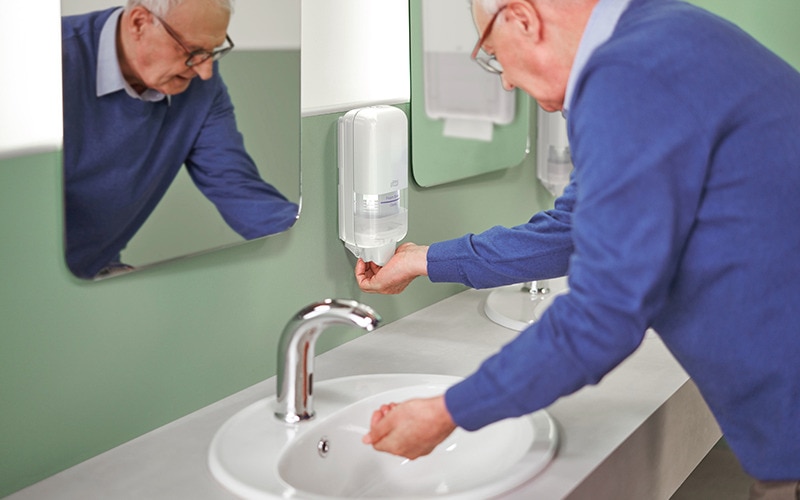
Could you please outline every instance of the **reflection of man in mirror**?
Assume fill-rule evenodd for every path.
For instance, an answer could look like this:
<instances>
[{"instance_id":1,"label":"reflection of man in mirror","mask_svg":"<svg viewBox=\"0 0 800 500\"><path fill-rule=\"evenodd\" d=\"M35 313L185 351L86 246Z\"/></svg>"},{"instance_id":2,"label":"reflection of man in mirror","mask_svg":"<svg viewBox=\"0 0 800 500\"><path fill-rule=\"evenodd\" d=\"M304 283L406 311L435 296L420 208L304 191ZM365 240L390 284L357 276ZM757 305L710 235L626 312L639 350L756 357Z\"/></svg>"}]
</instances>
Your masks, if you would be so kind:
<instances>
[{"instance_id":1,"label":"reflection of man in mirror","mask_svg":"<svg viewBox=\"0 0 800 500\"><path fill-rule=\"evenodd\" d=\"M255 164L245 150L242 136L237 129L232 102L214 63L234 47L226 29L232 12L232 0L128 0L127 6L62 18L65 193L67 264L80 277L90 278L126 267L119 262L120 253L154 209L184 164L197 187L216 207L229 226L247 240L286 230L296 219L298 207L260 177Z\"/></svg>"}]
</instances>

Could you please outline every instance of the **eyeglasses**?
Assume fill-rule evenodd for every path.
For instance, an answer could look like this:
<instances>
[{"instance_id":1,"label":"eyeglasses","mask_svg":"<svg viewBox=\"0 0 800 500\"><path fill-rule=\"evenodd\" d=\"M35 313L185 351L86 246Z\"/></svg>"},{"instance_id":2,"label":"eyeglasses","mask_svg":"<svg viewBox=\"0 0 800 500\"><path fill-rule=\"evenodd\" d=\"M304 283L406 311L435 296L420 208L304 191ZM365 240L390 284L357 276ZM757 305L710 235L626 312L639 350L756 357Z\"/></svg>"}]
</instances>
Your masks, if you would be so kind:
<instances>
[{"instance_id":1,"label":"eyeglasses","mask_svg":"<svg viewBox=\"0 0 800 500\"><path fill-rule=\"evenodd\" d=\"M504 5L494 14L474 48L471 57L477 63L485 70L491 73L498 74L502 74L503 69L499 62L494 55L486 55L478 56L485 41L490 35L495 22L499 15L508 5Z\"/></svg>"},{"instance_id":2,"label":"eyeglasses","mask_svg":"<svg viewBox=\"0 0 800 500\"><path fill-rule=\"evenodd\" d=\"M179 44L188 55L185 63L187 67L193 67L201 64L210 59L215 62L220 59L228 53L234 48L234 44L230 37L226 34L226 41L228 45L209 51L202 49L198 49L193 51L186 47L175 30L168 25L161 17L148 10L161 24L169 35Z\"/></svg>"}]
</instances>

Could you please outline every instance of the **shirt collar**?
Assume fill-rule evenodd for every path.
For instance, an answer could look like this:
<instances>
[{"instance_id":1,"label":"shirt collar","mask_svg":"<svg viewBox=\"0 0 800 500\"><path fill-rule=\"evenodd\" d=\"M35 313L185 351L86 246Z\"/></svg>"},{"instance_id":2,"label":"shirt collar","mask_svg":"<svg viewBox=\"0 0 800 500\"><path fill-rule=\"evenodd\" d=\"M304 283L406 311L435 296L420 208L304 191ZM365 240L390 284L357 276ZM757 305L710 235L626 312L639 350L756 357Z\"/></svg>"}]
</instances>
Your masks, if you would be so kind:
<instances>
[{"instance_id":1,"label":"shirt collar","mask_svg":"<svg viewBox=\"0 0 800 500\"><path fill-rule=\"evenodd\" d=\"M620 18L632 0L599 0L591 15L584 32L570 72L564 102L563 116L568 116L569 108L578 78L593 52L610 38Z\"/></svg>"},{"instance_id":2,"label":"shirt collar","mask_svg":"<svg viewBox=\"0 0 800 500\"><path fill-rule=\"evenodd\" d=\"M124 79L119 63L116 41L116 35L119 19L124 9L120 7L110 15L102 28L99 41L97 69L97 97L101 97L121 90L125 91L130 97L144 101L156 102L166 98L164 94L148 88L141 94L137 93Z\"/></svg>"}]
</instances>

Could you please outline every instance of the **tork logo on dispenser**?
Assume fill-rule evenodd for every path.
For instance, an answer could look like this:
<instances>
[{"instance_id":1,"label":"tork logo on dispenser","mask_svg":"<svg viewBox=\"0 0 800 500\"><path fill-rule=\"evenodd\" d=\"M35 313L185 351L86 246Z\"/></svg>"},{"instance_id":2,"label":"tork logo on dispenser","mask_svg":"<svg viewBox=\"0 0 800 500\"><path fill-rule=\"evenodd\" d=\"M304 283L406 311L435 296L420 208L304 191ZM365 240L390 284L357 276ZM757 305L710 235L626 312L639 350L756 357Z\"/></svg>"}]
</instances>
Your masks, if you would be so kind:
<instances>
[{"instance_id":1,"label":"tork logo on dispenser","mask_svg":"<svg viewBox=\"0 0 800 500\"><path fill-rule=\"evenodd\" d=\"M373 106L351 110L338 120L338 155L339 237L353 254L368 262L385 265L394 253L397 242L407 235L408 146L408 127L406 115L399 109L389 106Z\"/></svg>"}]
</instances>

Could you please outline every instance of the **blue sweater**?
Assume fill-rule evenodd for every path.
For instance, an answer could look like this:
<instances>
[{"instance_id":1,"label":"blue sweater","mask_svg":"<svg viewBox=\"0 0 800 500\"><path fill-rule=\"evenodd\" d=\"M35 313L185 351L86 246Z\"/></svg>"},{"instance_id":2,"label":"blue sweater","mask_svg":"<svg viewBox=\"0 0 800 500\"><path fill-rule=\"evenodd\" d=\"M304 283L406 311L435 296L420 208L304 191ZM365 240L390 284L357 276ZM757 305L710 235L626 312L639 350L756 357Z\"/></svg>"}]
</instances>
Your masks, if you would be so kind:
<instances>
[{"instance_id":1,"label":"blue sweater","mask_svg":"<svg viewBox=\"0 0 800 500\"><path fill-rule=\"evenodd\" d=\"M697 385L746 471L760 480L800 480L800 192L800 74L738 28L698 8L673 0L632 0L610 39L593 53L579 77L570 108L568 127L575 169L572 183L550 212L537 214L525 226L502 228L430 245L427 268L431 281L457 281L479 288L569 274L570 292L554 301L542 318L445 394L448 408L458 425L473 430L501 419L536 411L588 384L595 384L638 347L648 326L654 328Z\"/></svg>"},{"instance_id":2,"label":"blue sweater","mask_svg":"<svg viewBox=\"0 0 800 500\"><path fill-rule=\"evenodd\" d=\"M64 151L67 263L75 275L90 278L116 258L157 205L183 164L198 187L214 204L230 227L247 239L279 232L291 226L296 219L298 207L261 179L253 161L244 148L243 139L236 126L232 103L215 63L214 76L206 82L196 78L185 92L157 102L146 102L131 98L123 90L97 98L96 80L99 37L104 23L115 9L62 18L64 127Z\"/></svg>"}]
</instances>

